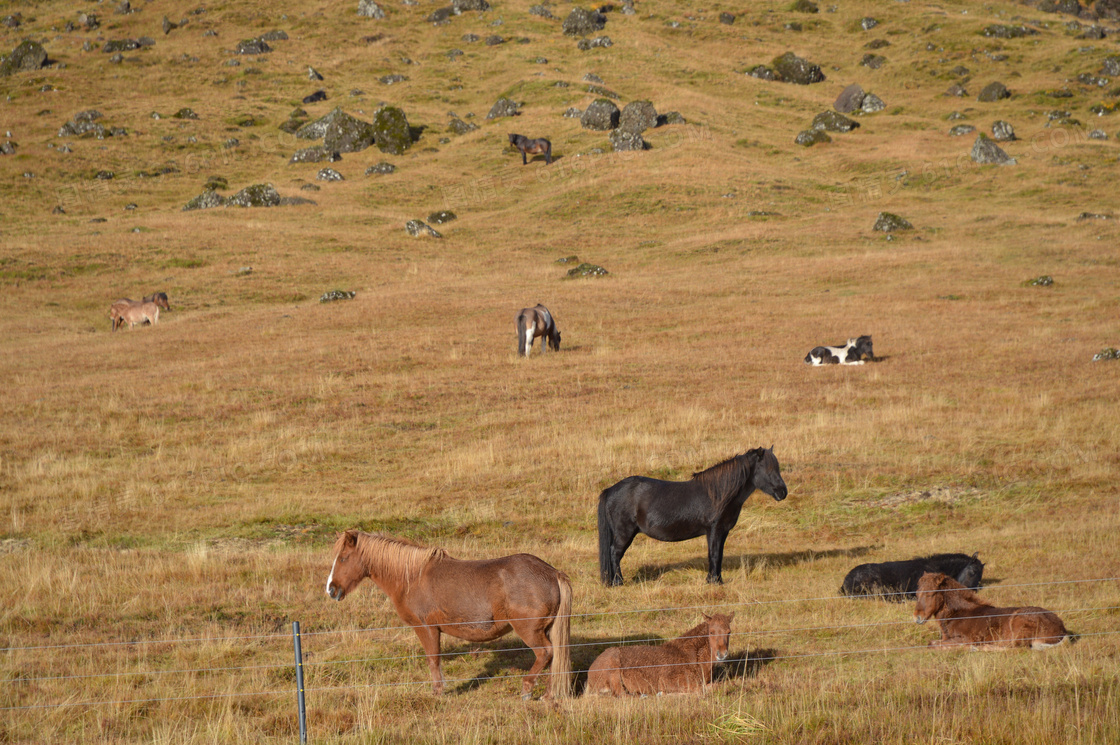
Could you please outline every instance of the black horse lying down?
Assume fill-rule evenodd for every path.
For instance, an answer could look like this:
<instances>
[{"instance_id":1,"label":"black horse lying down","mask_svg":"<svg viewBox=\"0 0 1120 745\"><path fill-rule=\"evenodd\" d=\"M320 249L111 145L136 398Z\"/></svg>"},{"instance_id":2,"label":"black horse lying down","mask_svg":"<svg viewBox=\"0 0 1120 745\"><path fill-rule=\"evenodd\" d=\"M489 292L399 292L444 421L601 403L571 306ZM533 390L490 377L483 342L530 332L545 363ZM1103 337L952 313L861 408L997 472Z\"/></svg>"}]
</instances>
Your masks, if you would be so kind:
<instances>
[{"instance_id":1,"label":"black horse lying down","mask_svg":"<svg viewBox=\"0 0 1120 745\"><path fill-rule=\"evenodd\" d=\"M979 589L984 565L978 558L978 552L970 556L953 552L950 554L938 554L901 561L862 564L854 568L845 576L840 592L852 596L875 596L882 595L885 599L897 602L916 597L919 579L927 572L947 574L969 589Z\"/></svg>"},{"instance_id":2,"label":"black horse lying down","mask_svg":"<svg viewBox=\"0 0 1120 745\"><path fill-rule=\"evenodd\" d=\"M531 139L521 135L512 133L508 135L511 146L512 145L522 153L523 165L527 164L527 159L526 154L544 154L546 159L546 164L551 164L552 160L551 149L551 144L549 140L543 138L537 139Z\"/></svg>"}]
</instances>

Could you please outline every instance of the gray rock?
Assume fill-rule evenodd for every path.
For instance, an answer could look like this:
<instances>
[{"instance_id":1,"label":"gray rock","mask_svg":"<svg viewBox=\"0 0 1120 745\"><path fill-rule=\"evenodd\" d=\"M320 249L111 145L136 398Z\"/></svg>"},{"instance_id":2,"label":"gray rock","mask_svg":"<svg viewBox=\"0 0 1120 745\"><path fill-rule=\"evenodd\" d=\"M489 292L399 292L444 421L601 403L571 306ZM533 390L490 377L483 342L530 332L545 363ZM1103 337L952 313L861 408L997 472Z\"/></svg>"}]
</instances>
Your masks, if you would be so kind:
<instances>
[{"instance_id":1,"label":"gray rock","mask_svg":"<svg viewBox=\"0 0 1120 745\"><path fill-rule=\"evenodd\" d=\"M1089 139L1098 140L1105 141L1103 140L1108 140L1108 134L1104 131L1099 129L1095 129L1090 131L1088 135Z\"/></svg>"},{"instance_id":2,"label":"gray rock","mask_svg":"<svg viewBox=\"0 0 1120 745\"><path fill-rule=\"evenodd\" d=\"M1000 142L1013 141L1017 139L1015 132L1011 124L1002 120L998 120L992 124L992 135L993 139Z\"/></svg>"},{"instance_id":3,"label":"gray rock","mask_svg":"<svg viewBox=\"0 0 1120 745\"><path fill-rule=\"evenodd\" d=\"M613 43L609 36L600 36L591 39L583 38L578 41L577 48L583 51L589 50L593 48L603 48L612 46Z\"/></svg>"},{"instance_id":4,"label":"gray rock","mask_svg":"<svg viewBox=\"0 0 1120 745\"><path fill-rule=\"evenodd\" d=\"M479 129L478 125L466 122L454 116L449 123L448 131L458 135L462 135L475 130Z\"/></svg>"},{"instance_id":5,"label":"gray rock","mask_svg":"<svg viewBox=\"0 0 1120 745\"><path fill-rule=\"evenodd\" d=\"M198 114L188 107L183 107L170 116L172 116L172 118L181 119L197 120L199 118Z\"/></svg>"},{"instance_id":6,"label":"gray rock","mask_svg":"<svg viewBox=\"0 0 1120 745\"><path fill-rule=\"evenodd\" d=\"M637 134L657 126L658 116L655 108L650 101L632 101L623 108L619 117L618 128L626 132Z\"/></svg>"},{"instance_id":7,"label":"gray rock","mask_svg":"<svg viewBox=\"0 0 1120 745\"><path fill-rule=\"evenodd\" d=\"M0 155L14 155L18 146L17 143L7 140L0 144Z\"/></svg>"},{"instance_id":8,"label":"gray rock","mask_svg":"<svg viewBox=\"0 0 1120 745\"><path fill-rule=\"evenodd\" d=\"M774 70L768 66L760 64L747 69L744 73L749 76L768 81L781 81L780 75Z\"/></svg>"},{"instance_id":9,"label":"gray rock","mask_svg":"<svg viewBox=\"0 0 1120 745\"><path fill-rule=\"evenodd\" d=\"M428 16L426 20L434 25L443 25L448 23L453 13L452 9L449 5L448 7L443 7L436 10Z\"/></svg>"},{"instance_id":10,"label":"gray rock","mask_svg":"<svg viewBox=\"0 0 1120 745\"><path fill-rule=\"evenodd\" d=\"M126 51L132 51L140 48L139 40L133 39L108 40L100 50L104 53L120 53Z\"/></svg>"},{"instance_id":11,"label":"gray rock","mask_svg":"<svg viewBox=\"0 0 1120 745\"><path fill-rule=\"evenodd\" d=\"M886 58L880 55L869 53L864 55L860 63L861 66L867 67L870 69L879 69L885 64Z\"/></svg>"},{"instance_id":12,"label":"gray rock","mask_svg":"<svg viewBox=\"0 0 1120 745\"><path fill-rule=\"evenodd\" d=\"M255 55L264 54L272 51L272 49L263 39L257 38L253 39L243 40L239 42L236 51L237 54L246 55Z\"/></svg>"},{"instance_id":13,"label":"gray rock","mask_svg":"<svg viewBox=\"0 0 1120 745\"><path fill-rule=\"evenodd\" d=\"M495 46L500 45L505 43L505 39L499 35L492 35L487 37L484 43L487 46Z\"/></svg>"},{"instance_id":14,"label":"gray rock","mask_svg":"<svg viewBox=\"0 0 1120 745\"><path fill-rule=\"evenodd\" d=\"M948 133L951 136L961 136L969 134L977 130L974 126L967 124L960 124L951 128Z\"/></svg>"},{"instance_id":15,"label":"gray rock","mask_svg":"<svg viewBox=\"0 0 1120 745\"><path fill-rule=\"evenodd\" d=\"M832 111L825 111L814 117L811 126L812 129L833 132L848 132L860 126L858 122L848 118L839 113Z\"/></svg>"},{"instance_id":16,"label":"gray rock","mask_svg":"<svg viewBox=\"0 0 1120 745\"><path fill-rule=\"evenodd\" d=\"M880 212L874 225L872 230L888 233L898 231L913 230L914 226L907 220L895 214L887 212Z\"/></svg>"},{"instance_id":17,"label":"gray rock","mask_svg":"<svg viewBox=\"0 0 1120 745\"><path fill-rule=\"evenodd\" d=\"M198 196L189 201L182 209L188 211L202 209L208 209L225 206L226 200L214 191L208 189Z\"/></svg>"},{"instance_id":18,"label":"gray rock","mask_svg":"<svg viewBox=\"0 0 1120 745\"><path fill-rule=\"evenodd\" d=\"M1103 60L1099 73L1105 75L1120 76L1120 55L1110 55Z\"/></svg>"},{"instance_id":19,"label":"gray rock","mask_svg":"<svg viewBox=\"0 0 1120 745\"><path fill-rule=\"evenodd\" d=\"M602 276L610 274L605 268L590 263L584 262L568 271L567 278L576 278Z\"/></svg>"},{"instance_id":20,"label":"gray rock","mask_svg":"<svg viewBox=\"0 0 1120 745\"><path fill-rule=\"evenodd\" d=\"M393 155L402 155L412 144L411 130L404 112L400 108L388 106L382 108L376 113L373 123L373 130L377 147L383 152Z\"/></svg>"},{"instance_id":21,"label":"gray rock","mask_svg":"<svg viewBox=\"0 0 1120 745\"><path fill-rule=\"evenodd\" d=\"M881 111L886 108L885 103L883 100L873 93L867 93L864 98L861 105L860 110L865 113L873 113Z\"/></svg>"},{"instance_id":22,"label":"gray rock","mask_svg":"<svg viewBox=\"0 0 1120 745\"><path fill-rule=\"evenodd\" d=\"M391 85L402 82L408 81L410 77L400 74L389 74L379 78L379 82L385 85Z\"/></svg>"},{"instance_id":23,"label":"gray rock","mask_svg":"<svg viewBox=\"0 0 1120 745\"><path fill-rule=\"evenodd\" d=\"M657 126L674 125L682 125L688 123L684 116L677 111L671 111L658 116L658 122Z\"/></svg>"},{"instance_id":24,"label":"gray rock","mask_svg":"<svg viewBox=\"0 0 1120 745\"><path fill-rule=\"evenodd\" d=\"M860 20L860 25L863 30L870 30L874 28L879 25L879 21L872 17L865 17Z\"/></svg>"},{"instance_id":25,"label":"gray rock","mask_svg":"<svg viewBox=\"0 0 1120 745\"><path fill-rule=\"evenodd\" d=\"M582 115L582 111L574 107L570 107L564 112L563 116L566 118L580 118Z\"/></svg>"},{"instance_id":26,"label":"gray rock","mask_svg":"<svg viewBox=\"0 0 1120 745\"><path fill-rule=\"evenodd\" d=\"M978 164L1015 165L1017 161L1000 148L995 142L980 132L971 151L971 159Z\"/></svg>"},{"instance_id":27,"label":"gray rock","mask_svg":"<svg viewBox=\"0 0 1120 745\"><path fill-rule=\"evenodd\" d=\"M96 121L103 116L98 110L87 110L75 114L71 121L63 124L58 133L59 137L77 136L84 137L93 137L97 139L103 139L108 136L112 136L112 132Z\"/></svg>"},{"instance_id":28,"label":"gray rock","mask_svg":"<svg viewBox=\"0 0 1120 745\"><path fill-rule=\"evenodd\" d=\"M341 153L358 152L367 148L375 143L375 130L373 125L341 112L340 115L333 117L324 130L323 147L329 151Z\"/></svg>"},{"instance_id":29,"label":"gray rock","mask_svg":"<svg viewBox=\"0 0 1120 745\"><path fill-rule=\"evenodd\" d=\"M731 25L735 23L736 17L735 15L729 12L721 12L719 16L719 23L726 25Z\"/></svg>"},{"instance_id":30,"label":"gray rock","mask_svg":"<svg viewBox=\"0 0 1120 745\"><path fill-rule=\"evenodd\" d=\"M620 128L610 131L609 138L615 152L630 151L640 151L648 149L648 145L644 140L639 133L626 131Z\"/></svg>"},{"instance_id":31,"label":"gray rock","mask_svg":"<svg viewBox=\"0 0 1120 745\"><path fill-rule=\"evenodd\" d=\"M255 184L241 190L226 200L226 206L247 207L268 207L280 205L280 196L271 184Z\"/></svg>"},{"instance_id":32,"label":"gray rock","mask_svg":"<svg viewBox=\"0 0 1120 745\"><path fill-rule=\"evenodd\" d=\"M357 14L360 16L380 20L386 17L383 9L373 0L359 0Z\"/></svg>"},{"instance_id":33,"label":"gray rock","mask_svg":"<svg viewBox=\"0 0 1120 745\"><path fill-rule=\"evenodd\" d=\"M324 303L353 299L356 295L356 291L348 291L336 289L325 293L320 297L319 302Z\"/></svg>"},{"instance_id":34,"label":"gray rock","mask_svg":"<svg viewBox=\"0 0 1120 745\"><path fill-rule=\"evenodd\" d=\"M407 232L414 237L420 237L427 235L436 238L442 238L441 234L422 221L418 220L409 220L405 227Z\"/></svg>"},{"instance_id":35,"label":"gray rock","mask_svg":"<svg viewBox=\"0 0 1120 745\"><path fill-rule=\"evenodd\" d=\"M345 180L342 174L336 170L328 167L320 170L316 175L316 179L320 181L341 181Z\"/></svg>"},{"instance_id":36,"label":"gray rock","mask_svg":"<svg viewBox=\"0 0 1120 745\"><path fill-rule=\"evenodd\" d=\"M430 223L439 225L450 222L458 218L454 212L443 210L432 213L427 217L427 221Z\"/></svg>"},{"instance_id":37,"label":"gray rock","mask_svg":"<svg viewBox=\"0 0 1120 745\"><path fill-rule=\"evenodd\" d=\"M460 39L466 43L474 43L479 41L481 37L473 33L469 33L463 35Z\"/></svg>"},{"instance_id":38,"label":"gray rock","mask_svg":"<svg viewBox=\"0 0 1120 745\"><path fill-rule=\"evenodd\" d=\"M288 34L282 30L273 30L262 34L259 38L263 41L277 41L288 40Z\"/></svg>"},{"instance_id":39,"label":"gray rock","mask_svg":"<svg viewBox=\"0 0 1120 745\"><path fill-rule=\"evenodd\" d=\"M593 84L589 84L587 90L590 94L617 100L620 98L619 94L603 86ZM559 86L563 88L567 86Z\"/></svg>"},{"instance_id":40,"label":"gray rock","mask_svg":"<svg viewBox=\"0 0 1120 745\"><path fill-rule=\"evenodd\" d=\"M385 175L390 174L396 171L396 166L390 163L383 161L369 167L365 170L365 175Z\"/></svg>"},{"instance_id":41,"label":"gray rock","mask_svg":"<svg viewBox=\"0 0 1120 745\"><path fill-rule=\"evenodd\" d=\"M467 11L478 11L483 12L492 8L487 0L453 0L452 5L453 13L457 15Z\"/></svg>"},{"instance_id":42,"label":"gray rock","mask_svg":"<svg viewBox=\"0 0 1120 745\"><path fill-rule=\"evenodd\" d=\"M960 83L953 83L947 90L945 95L955 97L965 97L969 95L966 89Z\"/></svg>"},{"instance_id":43,"label":"gray rock","mask_svg":"<svg viewBox=\"0 0 1120 745\"><path fill-rule=\"evenodd\" d=\"M534 5L529 8L529 12L530 14L539 16L546 19L554 19L555 17L545 6L537 4L539 5Z\"/></svg>"},{"instance_id":44,"label":"gray rock","mask_svg":"<svg viewBox=\"0 0 1120 745\"><path fill-rule=\"evenodd\" d=\"M860 108L866 95L861 86L853 83L845 88L839 95L834 103L834 109L841 114L848 114Z\"/></svg>"},{"instance_id":45,"label":"gray rock","mask_svg":"<svg viewBox=\"0 0 1120 745\"><path fill-rule=\"evenodd\" d=\"M620 115L618 107L612 102L605 98L600 98L590 103L579 119L582 126L587 129L602 131L611 130L618 126Z\"/></svg>"},{"instance_id":46,"label":"gray rock","mask_svg":"<svg viewBox=\"0 0 1120 745\"><path fill-rule=\"evenodd\" d=\"M790 11L812 14L819 13L819 6L812 0L795 0L789 7Z\"/></svg>"},{"instance_id":47,"label":"gray rock","mask_svg":"<svg viewBox=\"0 0 1120 745\"><path fill-rule=\"evenodd\" d=\"M519 113L519 104L510 99L505 97L500 97L492 107L486 117L488 120L497 118L517 116Z\"/></svg>"},{"instance_id":48,"label":"gray rock","mask_svg":"<svg viewBox=\"0 0 1120 745\"><path fill-rule=\"evenodd\" d=\"M296 138L313 140L323 138L329 125L337 118L347 116L340 107L337 107L324 116L318 119L303 125L296 133Z\"/></svg>"},{"instance_id":49,"label":"gray rock","mask_svg":"<svg viewBox=\"0 0 1120 745\"><path fill-rule=\"evenodd\" d=\"M824 81L825 77L819 66L808 61L796 55L792 52L788 52L773 60L771 65L782 81L802 85L807 85Z\"/></svg>"},{"instance_id":50,"label":"gray rock","mask_svg":"<svg viewBox=\"0 0 1120 745\"><path fill-rule=\"evenodd\" d=\"M990 83L982 89L978 97L978 101L983 102L996 102L1011 96L1010 91L999 81Z\"/></svg>"},{"instance_id":51,"label":"gray rock","mask_svg":"<svg viewBox=\"0 0 1120 745\"><path fill-rule=\"evenodd\" d=\"M1040 32L1032 28L1021 25L992 24L984 28L981 32L982 35L991 38L1010 39L1036 35Z\"/></svg>"},{"instance_id":52,"label":"gray rock","mask_svg":"<svg viewBox=\"0 0 1120 745\"><path fill-rule=\"evenodd\" d=\"M795 138L795 144L809 147L818 144L831 142L831 137L825 131L817 129L808 129L799 133Z\"/></svg>"},{"instance_id":53,"label":"gray rock","mask_svg":"<svg viewBox=\"0 0 1120 745\"><path fill-rule=\"evenodd\" d=\"M600 85L604 83L603 79L594 73L588 72L583 76L583 81Z\"/></svg>"},{"instance_id":54,"label":"gray rock","mask_svg":"<svg viewBox=\"0 0 1120 745\"><path fill-rule=\"evenodd\" d=\"M586 36L602 29L607 21L606 16L597 11L577 7L573 9L563 23L562 27L564 35L575 36Z\"/></svg>"},{"instance_id":55,"label":"gray rock","mask_svg":"<svg viewBox=\"0 0 1120 745\"><path fill-rule=\"evenodd\" d=\"M304 163L335 162L341 159L341 155L322 146L317 146L298 150L290 159L288 163Z\"/></svg>"}]
</instances>

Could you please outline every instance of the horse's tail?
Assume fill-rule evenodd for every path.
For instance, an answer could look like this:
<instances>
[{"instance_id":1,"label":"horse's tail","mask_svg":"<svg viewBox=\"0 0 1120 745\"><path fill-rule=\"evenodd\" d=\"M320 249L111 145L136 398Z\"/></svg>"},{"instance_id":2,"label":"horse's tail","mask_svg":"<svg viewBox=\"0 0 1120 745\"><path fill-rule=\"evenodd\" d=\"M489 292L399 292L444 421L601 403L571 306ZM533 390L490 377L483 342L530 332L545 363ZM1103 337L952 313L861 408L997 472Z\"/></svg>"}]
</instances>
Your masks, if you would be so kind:
<instances>
[{"instance_id":1,"label":"horse's tail","mask_svg":"<svg viewBox=\"0 0 1120 745\"><path fill-rule=\"evenodd\" d=\"M520 312L517 318L518 348L519 356L528 356L528 352L526 334L528 323L527 314L524 312Z\"/></svg>"},{"instance_id":2,"label":"horse's tail","mask_svg":"<svg viewBox=\"0 0 1120 745\"><path fill-rule=\"evenodd\" d=\"M610 488L600 493L598 509L599 557L601 581L608 586L612 584L612 567L610 558L614 540L614 535L607 510Z\"/></svg>"},{"instance_id":3,"label":"horse's tail","mask_svg":"<svg viewBox=\"0 0 1120 745\"><path fill-rule=\"evenodd\" d=\"M550 691L553 698L568 698L571 694L572 671L570 626L572 605L572 593L570 579L561 572L557 572L557 579L560 595L560 602L549 635L552 642L551 683Z\"/></svg>"}]
</instances>

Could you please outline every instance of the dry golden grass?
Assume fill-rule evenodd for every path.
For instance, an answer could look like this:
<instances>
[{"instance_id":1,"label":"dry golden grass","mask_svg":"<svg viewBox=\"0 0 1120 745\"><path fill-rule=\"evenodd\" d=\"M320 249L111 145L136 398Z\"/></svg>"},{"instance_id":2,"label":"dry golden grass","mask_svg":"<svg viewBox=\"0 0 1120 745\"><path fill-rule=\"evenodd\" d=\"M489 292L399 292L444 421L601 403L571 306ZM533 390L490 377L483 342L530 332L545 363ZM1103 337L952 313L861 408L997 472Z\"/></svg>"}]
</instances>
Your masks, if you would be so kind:
<instances>
[{"instance_id":1,"label":"dry golden grass","mask_svg":"<svg viewBox=\"0 0 1120 745\"><path fill-rule=\"evenodd\" d=\"M1045 128L1045 111L1063 107L1085 122L1102 94L1065 81L1097 68L1110 46L1073 38L1064 22L1011 3L851 3L808 17L773 1L746 7L649 0L633 18L610 13L611 48L584 53L520 0L434 28L420 20L435 7L386 4L388 21L355 20L350 7L320 2L292 9L246 0L216 4L164 38L158 19L187 17L198 3L171 2L122 17L103 7L97 34L59 32L76 8L55 0L21 5L25 26L0 34L0 50L31 34L67 66L0 80L2 118L20 150L0 159L0 386L0 629L3 633L0 742L290 742L296 734L290 621L302 622L313 742L417 742L1114 742L1120 737L1119 586L1119 558L1117 364L1089 361L1104 346L1119 346L1116 221L1077 221L1078 213L1116 211L1117 139L1096 143L1074 128ZM452 640L444 667L455 694L433 699L418 642L371 583L340 605L322 594L337 530L355 526L407 536L473 558L528 550L570 574L575 590L575 667L618 639L670 638L715 606L736 610L730 676L704 697L523 703L516 696L530 657L513 636L475 651ZM631 473L679 479L749 447L773 444L792 492L783 504L755 494L728 541L724 587L704 586L704 543L661 544L640 537L624 559L625 587L598 584L594 503L600 490ZM922 648L936 632L910 623L912 607L834 597L852 565L940 551L980 551L991 601L1056 609L1082 640L1044 653L934 654ZM423 136L404 157L351 153L335 166L348 180L323 184L313 207L180 212L211 175L300 195L319 167L285 163L300 142L275 129L312 85L305 64L323 72L331 101L306 108L317 117L336 105L368 119L381 100L401 105ZM584 73L596 72L623 97L681 111L691 124L647 132L652 151L589 156L607 140L559 114L588 103ZM880 95L889 107L827 145L802 150L792 139L851 80ZM978 168L963 158L973 139L946 137L954 109L985 132L996 118L1016 125L1015 168ZM564 336L562 352L527 361L516 358L515 313L540 301L554 312ZM740 72L790 49L822 64L829 81L805 88L760 82ZM866 366L811 370L800 361L811 347L871 332L882 361ZM108 303L162 289L172 300L158 327L109 333ZM56 151L58 125L88 107L131 135ZM942 96L957 64L972 68L969 91L1001 78L1017 95L995 106ZM507 131L552 138L558 161L522 167L506 145ZM290 33L266 59L225 67L236 41L278 27ZM978 29L1020 15L1049 23L1039 40L988 41ZM143 36L158 44L116 67L81 42ZM438 241L408 238L402 223L445 207L460 214ZM573 254L611 270L602 279L567 281L556 259ZM870 228L883 209L908 217L918 229L890 241ZM473 113L480 130L442 142L448 112ZM500 94L526 102L517 120L483 120ZM881 71L858 66L870 38L890 39ZM493 48L460 41L464 33L531 38ZM384 159L400 167L389 177L364 177L365 167ZM358 291L351 302L318 304L335 287ZM387 89L375 79L393 71L412 79ZM166 118L184 105L200 113L198 122ZM1075 98L1050 100L1040 92L1066 85ZM855 30L867 14L884 22L873 33ZM231 124L240 113L265 119L257 128ZM1048 289L1022 286L1043 273L1056 279ZM722 10L739 13L735 26L717 24ZM168 164L176 173L139 177Z\"/></svg>"}]
</instances>

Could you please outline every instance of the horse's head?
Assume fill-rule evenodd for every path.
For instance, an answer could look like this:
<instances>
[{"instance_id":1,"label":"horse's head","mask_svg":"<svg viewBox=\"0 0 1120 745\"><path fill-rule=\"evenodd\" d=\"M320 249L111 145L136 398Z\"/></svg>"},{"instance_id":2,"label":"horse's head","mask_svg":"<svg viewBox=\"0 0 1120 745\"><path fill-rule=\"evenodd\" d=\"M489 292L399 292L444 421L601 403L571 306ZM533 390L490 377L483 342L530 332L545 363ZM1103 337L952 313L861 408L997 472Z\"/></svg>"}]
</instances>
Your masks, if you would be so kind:
<instances>
[{"instance_id":1,"label":"horse's head","mask_svg":"<svg viewBox=\"0 0 1120 745\"><path fill-rule=\"evenodd\" d=\"M874 355L871 335L863 335L854 340L854 345L857 359L862 359L866 358L874 360Z\"/></svg>"},{"instance_id":2,"label":"horse's head","mask_svg":"<svg viewBox=\"0 0 1120 745\"><path fill-rule=\"evenodd\" d=\"M518 134L509 133L508 136L510 144L514 145L516 146L518 141L522 136Z\"/></svg>"},{"instance_id":3,"label":"horse's head","mask_svg":"<svg viewBox=\"0 0 1120 745\"><path fill-rule=\"evenodd\" d=\"M560 347L561 339L561 335L559 330L554 330L554 332L549 336L548 343L550 347L553 351L559 351Z\"/></svg>"},{"instance_id":4,"label":"horse's head","mask_svg":"<svg viewBox=\"0 0 1120 745\"><path fill-rule=\"evenodd\" d=\"M957 581L966 588L973 589L979 589L981 582L984 565L978 558L978 553L974 553L965 567L957 576Z\"/></svg>"},{"instance_id":5,"label":"horse's head","mask_svg":"<svg viewBox=\"0 0 1120 745\"><path fill-rule=\"evenodd\" d=\"M775 501L781 501L785 499L788 493L787 487L781 475L780 465L773 453L773 446L768 449L759 448L750 452L756 456L752 477L752 486L772 496Z\"/></svg>"},{"instance_id":6,"label":"horse's head","mask_svg":"<svg viewBox=\"0 0 1120 745\"><path fill-rule=\"evenodd\" d=\"M945 574L927 572L922 575L918 582L917 597L914 619L916 623L921 624L935 616L945 606L945 582L950 579Z\"/></svg>"},{"instance_id":7,"label":"horse's head","mask_svg":"<svg viewBox=\"0 0 1120 745\"><path fill-rule=\"evenodd\" d=\"M339 538L335 545L335 555L331 571L326 584L326 592L330 598L340 602L368 574L358 548L358 530L347 530Z\"/></svg>"},{"instance_id":8,"label":"horse's head","mask_svg":"<svg viewBox=\"0 0 1120 745\"><path fill-rule=\"evenodd\" d=\"M711 658L716 661L725 661L729 654L730 625L735 613L729 615L717 614L710 616L702 614L708 625L708 644Z\"/></svg>"}]
</instances>

